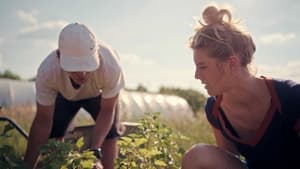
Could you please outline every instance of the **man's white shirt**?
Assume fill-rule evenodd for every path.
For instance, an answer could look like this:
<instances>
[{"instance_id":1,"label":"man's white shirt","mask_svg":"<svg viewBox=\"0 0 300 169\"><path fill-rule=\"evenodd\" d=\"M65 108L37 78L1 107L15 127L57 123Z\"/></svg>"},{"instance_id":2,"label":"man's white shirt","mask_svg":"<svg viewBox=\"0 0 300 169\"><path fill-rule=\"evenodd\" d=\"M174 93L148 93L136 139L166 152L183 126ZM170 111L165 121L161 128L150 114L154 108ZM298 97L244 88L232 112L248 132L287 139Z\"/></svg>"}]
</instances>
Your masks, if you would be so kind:
<instances>
[{"instance_id":1,"label":"man's white shirt","mask_svg":"<svg viewBox=\"0 0 300 169\"><path fill-rule=\"evenodd\" d=\"M53 105L55 101L57 94L59 93L69 100L74 101L95 97L101 94L103 98L110 98L116 96L119 92L124 86L124 78L122 69L119 62L119 58L117 53L109 46L100 41L98 51L100 60L100 64L99 68L91 73L90 77L86 83L80 85L80 88L76 89L73 87L69 76L67 72L63 71L60 65L56 50L50 53L41 64L39 68L37 73L36 84L36 98L38 103L42 105Z\"/></svg>"}]
</instances>

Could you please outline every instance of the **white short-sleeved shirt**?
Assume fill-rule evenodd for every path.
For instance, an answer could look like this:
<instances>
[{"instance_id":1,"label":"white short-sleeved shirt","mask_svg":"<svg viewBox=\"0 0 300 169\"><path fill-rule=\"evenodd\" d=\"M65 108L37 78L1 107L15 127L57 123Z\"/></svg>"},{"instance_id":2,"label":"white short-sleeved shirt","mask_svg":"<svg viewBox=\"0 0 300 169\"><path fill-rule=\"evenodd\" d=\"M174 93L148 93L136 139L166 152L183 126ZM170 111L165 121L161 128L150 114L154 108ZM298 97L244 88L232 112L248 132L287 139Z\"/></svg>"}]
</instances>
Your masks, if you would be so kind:
<instances>
[{"instance_id":1,"label":"white short-sleeved shirt","mask_svg":"<svg viewBox=\"0 0 300 169\"><path fill-rule=\"evenodd\" d=\"M56 51L51 52L41 64L39 68L37 73L36 84L36 98L38 103L42 105L53 105L55 101L56 97L58 93L62 94L67 100L75 101L95 97L101 94L103 98L110 98L116 96L119 92L124 86L124 79L122 70L119 62L119 58L117 53L109 46L100 41L99 45L99 49L100 65L98 69L92 72L90 77L86 83L80 85L80 88L76 89L73 87L68 73L62 70Z\"/></svg>"}]
</instances>

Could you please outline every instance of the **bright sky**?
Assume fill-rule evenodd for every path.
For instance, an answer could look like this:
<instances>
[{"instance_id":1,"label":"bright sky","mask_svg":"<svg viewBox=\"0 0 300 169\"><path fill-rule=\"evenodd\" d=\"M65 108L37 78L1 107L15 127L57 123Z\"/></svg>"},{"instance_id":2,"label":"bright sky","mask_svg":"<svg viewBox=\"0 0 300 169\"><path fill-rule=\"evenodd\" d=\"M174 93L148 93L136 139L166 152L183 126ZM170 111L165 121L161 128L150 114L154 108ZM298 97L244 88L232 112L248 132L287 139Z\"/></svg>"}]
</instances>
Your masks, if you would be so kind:
<instances>
[{"instance_id":1,"label":"bright sky","mask_svg":"<svg viewBox=\"0 0 300 169\"><path fill-rule=\"evenodd\" d=\"M134 88L140 83L155 92L161 86L202 89L200 82L194 79L194 67L192 57L192 50L187 47L188 38L193 34L192 26L195 22L192 16L200 16L205 6L213 1L197 0L89 0L53 0L49 1L37 0L1 0L0 11L0 71L8 69L18 74L24 79L34 77L40 63L53 49L57 48L57 41L60 30L67 24L73 22L80 22L89 26L95 31L98 38L108 43L119 52L125 75L127 88ZM220 5L230 5L233 10L233 17L242 23L252 35L257 47L257 51L254 57L254 64L258 70L258 75L264 75L281 78L288 78L300 82L300 57L299 53L300 41L300 1L296 0L226 0L215 1Z\"/></svg>"}]
</instances>

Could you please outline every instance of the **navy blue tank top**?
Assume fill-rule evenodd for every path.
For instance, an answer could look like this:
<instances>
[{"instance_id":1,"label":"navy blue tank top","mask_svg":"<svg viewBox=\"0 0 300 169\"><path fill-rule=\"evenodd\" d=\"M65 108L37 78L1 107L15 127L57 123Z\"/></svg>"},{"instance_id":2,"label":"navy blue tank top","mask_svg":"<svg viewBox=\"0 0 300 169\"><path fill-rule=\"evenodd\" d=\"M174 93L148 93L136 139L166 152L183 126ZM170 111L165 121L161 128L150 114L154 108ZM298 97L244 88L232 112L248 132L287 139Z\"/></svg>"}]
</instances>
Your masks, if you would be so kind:
<instances>
[{"instance_id":1,"label":"navy blue tank top","mask_svg":"<svg viewBox=\"0 0 300 169\"><path fill-rule=\"evenodd\" d=\"M226 138L234 144L241 155L245 157L249 169L270 168L277 168L300 169L300 139L298 134L300 130L300 84L287 80L265 79L266 84L271 94L271 103L269 109L264 118L263 121L254 137L250 140L246 141L240 139L238 134L233 127L220 106L222 96L210 97L208 98L205 109L207 118L208 120L214 128L220 130L224 137Z\"/></svg>"}]
</instances>

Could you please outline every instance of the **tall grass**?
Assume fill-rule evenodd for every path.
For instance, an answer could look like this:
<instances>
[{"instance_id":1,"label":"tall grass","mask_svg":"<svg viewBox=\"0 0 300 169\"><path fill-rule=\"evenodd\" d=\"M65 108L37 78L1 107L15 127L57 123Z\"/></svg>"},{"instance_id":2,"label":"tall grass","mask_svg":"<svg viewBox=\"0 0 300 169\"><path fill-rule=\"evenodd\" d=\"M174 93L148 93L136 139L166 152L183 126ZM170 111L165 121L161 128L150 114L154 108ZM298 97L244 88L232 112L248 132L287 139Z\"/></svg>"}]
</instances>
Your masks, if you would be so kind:
<instances>
[{"instance_id":1,"label":"tall grass","mask_svg":"<svg viewBox=\"0 0 300 169\"><path fill-rule=\"evenodd\" d=\"M179 117L172 120L166 120L168 119L163 120L163 122L175 131L180 133L188 138L187 140L177 140L178 143L187 150L189 148L193 145L199 143L215 144L215 139L213 134L212 129L206 118L205 114L204 115L203 111L197 113L197 117L195 117L195 119L186 118L181 118Z\"/></svg>"},{"instance_id":2,"label":"tall grass","mask_svg":"<svg viewBox=\"0 0 300 169\"><path fill-rule=\"evenodd\" d=\"M28 107L24 106L26 107L22 107L7 109L3 109L5 108L0 109L0 116L7 117L13 120L14 121L23 129L28 133L33 119L34 115L33 111L31 107ZM0 146L5 145L9 145L13 147L19 155L23 155L25 152L27 144L27 140L16 130L13 130L8 133L10 137L6 139L0 140ZM4 126L9 123L8 122L0 121L0 133L4 130Z\"/></svg>"}]
</instances>

